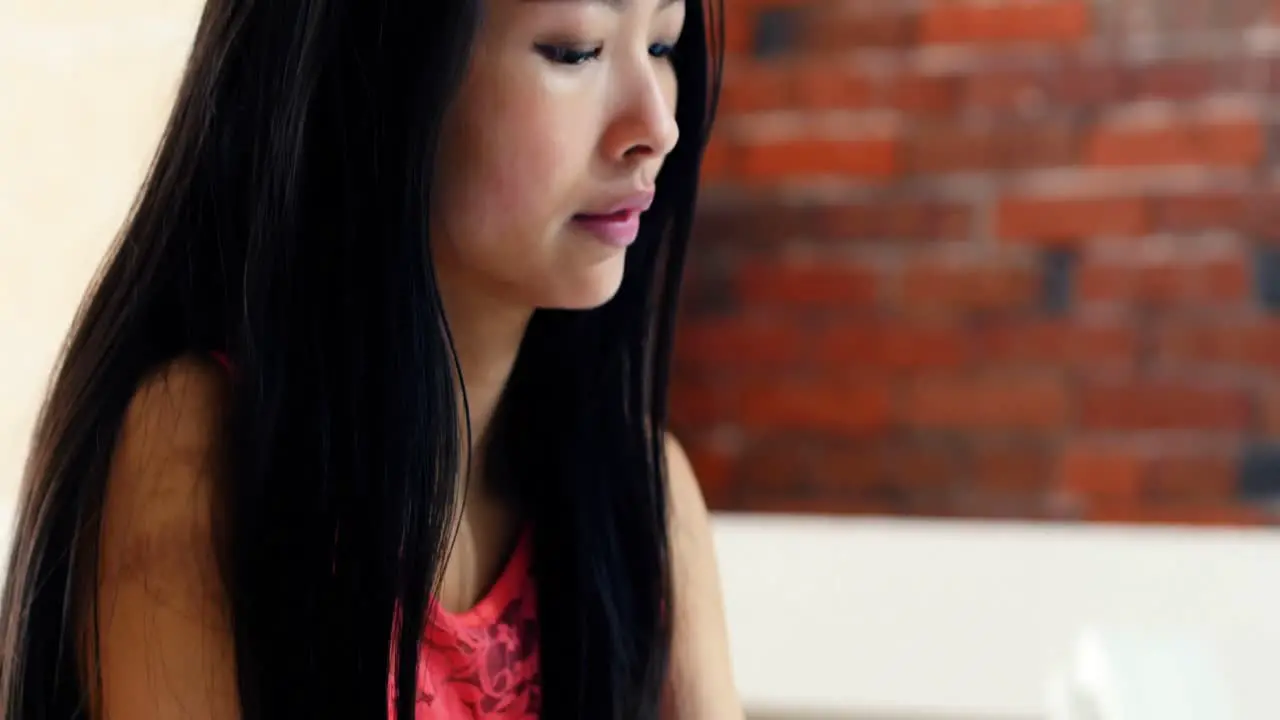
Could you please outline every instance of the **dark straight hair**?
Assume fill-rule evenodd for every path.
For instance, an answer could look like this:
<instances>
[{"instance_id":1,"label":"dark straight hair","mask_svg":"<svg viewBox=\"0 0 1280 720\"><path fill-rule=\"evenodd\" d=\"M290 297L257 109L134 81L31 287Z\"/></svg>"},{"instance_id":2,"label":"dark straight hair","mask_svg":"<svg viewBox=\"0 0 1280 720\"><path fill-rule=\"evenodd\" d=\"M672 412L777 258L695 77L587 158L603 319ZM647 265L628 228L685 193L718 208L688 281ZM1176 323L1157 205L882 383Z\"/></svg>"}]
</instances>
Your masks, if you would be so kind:
<instances>
[{"instance_id":1,"label":"dark straight hair","mask_svg":"<svg viewBox=\"0 0 1280 720\"><path fill-rule=\"evenodd\" d=\"M442 116L460 86L483 9L478 0L208 0L162 144L125 228L82 307L62 354L34 436L4 589L0 681L7 720L85 718L97 677L84 677L82 658L97 651L96 633L80 633L81 618L96 618L98 542L108 467L126 408L142 379L178 356L224 350L234 363L214 505L220 569L232 612L239 690L244 718L377 717L387 713L388 677L397 679L396 717L412 719L425 610L442 568L465 441L458 431L466 406L455 399L457 366L428 248L429 211ZM667 515L663 445L673 320L701 162L718 92L723 31L720 9L689 0L688 20L674 57L680 89L677 118L682 137L666 164L616 298L596 310L535 312L485 450L532 521L541 641L542 715L553 718L656 718L670 647Z\"/></svg>"}]
</instances>

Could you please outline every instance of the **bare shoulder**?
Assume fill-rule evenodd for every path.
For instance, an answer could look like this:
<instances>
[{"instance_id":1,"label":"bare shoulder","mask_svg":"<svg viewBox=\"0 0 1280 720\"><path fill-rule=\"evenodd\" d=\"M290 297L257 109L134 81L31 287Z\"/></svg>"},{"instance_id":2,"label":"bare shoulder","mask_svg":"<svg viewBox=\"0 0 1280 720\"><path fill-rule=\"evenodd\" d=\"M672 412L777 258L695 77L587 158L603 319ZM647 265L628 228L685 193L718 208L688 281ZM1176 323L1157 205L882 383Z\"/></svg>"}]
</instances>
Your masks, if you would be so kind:
<instances>
[{"instance_id":1,"label":"bare shoulder","mask_svg":"<svg viewBox=\"0 0 1280 720\"><path fill-rule=\"evenodd\" d=\"M117 457L130 469L148 471L150 461L158 459L170 462L187 463L204 459L203 455L212 449L221 417L226 389L226 378L214 364L189 356L172 361L146 377L134 394L124 418L117 447Z\"/></svg>"},{"instance_id":2,"label":"bare shoulder","mask_svg":"<svg viewBox=\"0 0 1280 720\"><path fill-rule=\"evenodd\" d=\"M97 652L86 652L86 670L101 681L90 689L93 716L105 720L124 718L146 720L185 717L201 720L230 720L238 716L233 643L227 601L218 569L211 510L227 381L215 364L185 357L170 363L141 382L125 414L114 450L105 496L101 527L95 613L84 617L86 638L96 638Z\"/></svg>"},{"instance_id":3,"label":"bare shoulder","mask_svg":"<svg viewBox=\"0 0 1280 720\"><path fill-rule=\"evenodd\" d=\"M196 545L201 553L209 543L210 508L227 379L214 364L186 357L172 361L146 378L136 390L123 419L114 452L107 486L103 522L102 570L107 574L137 571L163 561L180 561Z\"/></svg>"},{"instance_id":4,"label":"bare shoulder","mask_svg":"<svg viewBox=\"0 0 1280 720\"><path fill-rule=\"evenodd\" d=\"M672 517L673 529L690 530L697 528L709 529L708 511L702 491L689 457L676 437L668 432L665 438L665 450Z\"/></svg>"},{"instance_id":5,"label":"bare shoulder","mask_svg":"<svg viewBox=\"0 0 1280 720\"><path fill-rule=\"evenodd\" d=\"M733 675L720 579L709 513L691 462L679 442L669 433L665 439L670 502L670 530L674 600L672 662L664 709L664 720L741 720L743 714Z\"/></svg>"}]
</instances>

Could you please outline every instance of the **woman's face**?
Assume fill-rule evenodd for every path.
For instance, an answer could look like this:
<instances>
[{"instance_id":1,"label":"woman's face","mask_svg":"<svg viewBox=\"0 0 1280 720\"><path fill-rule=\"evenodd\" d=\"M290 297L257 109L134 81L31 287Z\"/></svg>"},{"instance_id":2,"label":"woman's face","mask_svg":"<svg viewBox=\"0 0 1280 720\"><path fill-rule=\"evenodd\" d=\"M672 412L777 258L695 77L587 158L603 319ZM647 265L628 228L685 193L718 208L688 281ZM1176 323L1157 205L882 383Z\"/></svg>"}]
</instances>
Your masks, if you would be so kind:
<instances>
[{"instance_id":1,"label":"woman's face","mask_svg":"<svg viewBox=\"0 0 1280 720\"><path fill-rule=\"evenodd\" d=\"M685 8L682 0L489 0L461 93L445 119L433 211L433 255L442 285L478 290L499 300L533 307L590 308L606 302L620 286L627 246L636 238L639 216L651 198L663 160L676 144L678 132L675 120L676 80L669 56L683 28Z\"/></svg>"}]
</instances>

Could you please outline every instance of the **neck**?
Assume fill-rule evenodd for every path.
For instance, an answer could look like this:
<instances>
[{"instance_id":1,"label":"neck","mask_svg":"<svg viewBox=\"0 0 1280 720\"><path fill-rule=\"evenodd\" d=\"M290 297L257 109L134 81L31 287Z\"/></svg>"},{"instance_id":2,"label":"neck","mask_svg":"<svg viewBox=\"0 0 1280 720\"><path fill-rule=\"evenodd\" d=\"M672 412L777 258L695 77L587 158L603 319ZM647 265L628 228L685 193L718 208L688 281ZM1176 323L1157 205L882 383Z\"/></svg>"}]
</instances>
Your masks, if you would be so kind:
<instances>
[{"instance_id":1,"label":"neck","mask_svg":"<svg viewBox=\"0 0 1280 720\"><path fill-rule=\"evenodd\" d=\"M468 288L451 287L442 281L441 290L462 377L470 419L469 434L465 416L460 432L464 442L470 441L466 463L458 482L465 482L470 496L485 487L480 451L483 447L494 414L512 371L532 312L531 308L514 306Z\"/></svg>"},{"instance_id":2,"label":"neck","mask_svg":"<svg viewBox=\"0 0 1280 720\"><path fill-rule=\"evenodd\" d=\"M461 418L460 435L468 444L458 478L457 497L460 501L455 508L452 548L445 567L441 592L446 607L457 610L471 607L492 583L520 525L520 518L505 496L495 492L486 475L483 459L485 443L492 420L513 369L532 311L529 307L520 308L478 291L479 283L450 283L439 275L441 293L461 374L457 396L461 402L464 386L470 425L468 429L466 416Z\"/></svg>"}]
</instances>

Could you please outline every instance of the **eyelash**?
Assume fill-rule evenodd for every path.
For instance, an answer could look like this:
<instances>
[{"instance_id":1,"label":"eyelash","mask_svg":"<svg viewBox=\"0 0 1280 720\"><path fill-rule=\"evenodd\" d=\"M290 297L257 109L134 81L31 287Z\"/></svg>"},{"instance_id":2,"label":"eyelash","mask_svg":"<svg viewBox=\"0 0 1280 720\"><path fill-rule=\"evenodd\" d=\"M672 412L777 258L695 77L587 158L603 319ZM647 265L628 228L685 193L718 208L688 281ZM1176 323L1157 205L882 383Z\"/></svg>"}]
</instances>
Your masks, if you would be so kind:
<instances>
[{"instance_id":1,"label":"eyelash","mask_svg":"<svg viewBox=\"0 0 1280 720\"><path fill-rule=\"evenodd\" d=\"M564 45L544 44L538 44L535 49L545 58L552 63L575 66L580 65L599 58L603 48L599 46L587 48ZM664 59L668 60L673 56L675 49L674 45L662 43L655 43L649 46L649 54L658 59Z\"/></svg>"}]
</instances>

